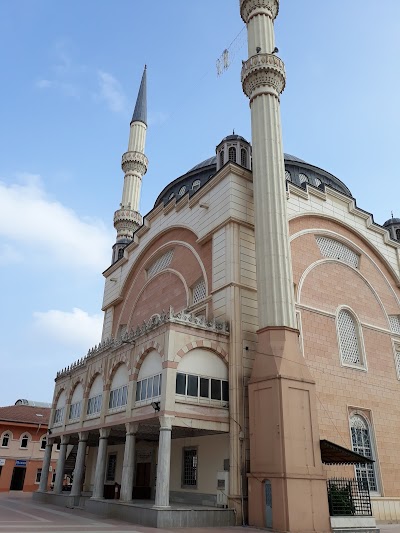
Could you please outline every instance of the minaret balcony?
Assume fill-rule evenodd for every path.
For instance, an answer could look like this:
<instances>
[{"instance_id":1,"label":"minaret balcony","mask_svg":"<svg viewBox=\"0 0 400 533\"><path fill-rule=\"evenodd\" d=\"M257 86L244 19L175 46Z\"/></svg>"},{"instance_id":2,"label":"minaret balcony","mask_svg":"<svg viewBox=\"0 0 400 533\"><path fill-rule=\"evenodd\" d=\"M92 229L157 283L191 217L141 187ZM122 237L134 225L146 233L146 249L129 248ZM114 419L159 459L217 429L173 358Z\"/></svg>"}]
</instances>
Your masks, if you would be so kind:
<instances>
[{"instance_id":1,"label":"minaret balcony","mask_svg":"<svg viewBox=\"0 0 400 533\"><path fill-rule=\"evenodd\" d=\"M121 163L122 169L125 173L130 172L134 172L140 174L140 176L144 176L147 171L148 165L148 158L142 153L135 151L130 151L123 154Z\"/></svg>"},{"instance_id":2,"label":"minaret balcony","mask_svg":"<svg viewBox=\"0 0 400 533\"><path fill-rule=\"evenodd\" d=\"M273 21L277 17L279 10L279 0L240 0L240 13L243 20L246 24L249 21L250 17L253 17L259 14L264 15L267 13Z\"/></svg>"},{"instance_id":3,"label":"minaret balcony","mask_svg":"<svg viewBox=\"0 0 400 533\"><path fill-rule=\"evenodd\" d=\"M279 98L285 87L286 80L285 67L282 60L273 54L260 53L250 58L242 63L241 78L244 92L248 97L252 99L261 94L269 93Z\"/></svg>"}]
</instances>

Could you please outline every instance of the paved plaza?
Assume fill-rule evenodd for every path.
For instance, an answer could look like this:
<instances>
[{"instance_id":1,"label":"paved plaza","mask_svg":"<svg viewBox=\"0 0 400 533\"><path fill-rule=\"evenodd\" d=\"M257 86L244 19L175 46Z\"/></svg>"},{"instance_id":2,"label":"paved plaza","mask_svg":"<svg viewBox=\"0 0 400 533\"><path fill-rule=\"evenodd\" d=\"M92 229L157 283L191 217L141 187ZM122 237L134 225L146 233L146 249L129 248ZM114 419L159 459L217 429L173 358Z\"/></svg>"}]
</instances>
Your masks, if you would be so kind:
<instances>
[{"instance_id":1,"label":"paved plaza","mask_svg":"<svg viewBox=\"0 0 400 533\"><path fill-rule=\"evenodd\" d=\"M34 502L30 493L16 493L0 493L0 533L65 533L69 532L94 533L105 533L109 532L118 533L122 532L141 533L171 533L175 531L189 533L254 533L262 531L251 527L220 528L194 528L170 529L158 529L139 526L114 519L103 519L79 509L65 509L51 505L46 505ZM400 524L380 524L381 533L400 533Z\"/></svg>"}]
</instances>

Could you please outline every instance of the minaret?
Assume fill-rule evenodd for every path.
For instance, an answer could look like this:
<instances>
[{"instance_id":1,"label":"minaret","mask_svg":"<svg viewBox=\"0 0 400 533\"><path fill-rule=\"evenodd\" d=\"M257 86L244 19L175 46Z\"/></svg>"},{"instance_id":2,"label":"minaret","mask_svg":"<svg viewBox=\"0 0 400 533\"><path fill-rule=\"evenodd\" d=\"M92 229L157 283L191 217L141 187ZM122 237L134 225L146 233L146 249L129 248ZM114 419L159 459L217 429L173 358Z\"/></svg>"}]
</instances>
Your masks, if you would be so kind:
<instances>
[{"instance_id":1,"label":"minaret","mask_svg":"<svg viewBox=\"0 0 400 533\"><path fill-rule=\"evenodd\" d=\"M148 160L144 153L147 127L147 101L146 78L146 66L145 66L134 111L130 125L130 132L128 148L127 152L122 155L122 169L125 175L122 197L120 208L114 213L114 226L117 231L116 242L113 247L113 263L123 256L123 249L132 240L134 231L142 224L142 218L139 212L139 204L142 178L147 170L148 164Z\"/></svg>"},{"instance_id":2,"label":"minaret","mask_svg":"<svg viewBox=\"0 0 400 533\"><path fill-rule=\"evenodd\" d=\"M243 63L242 72L243 91L249 97L251 110L255 217L256 259L259 327L257 334L257 349L249 385L250 462L249 487L249 524L261 527L272 527L273 531L322 532L330 530L326 482L321 460L316 404L315 385L299 347L294 300L293 281L287 215L284 163L280 113L280 94L284 91L286 79L284 64L275 54L274 22L279 10L279 0L240 0L241 17L247 25L249 59Z\"/></svg>"}]
</instances>

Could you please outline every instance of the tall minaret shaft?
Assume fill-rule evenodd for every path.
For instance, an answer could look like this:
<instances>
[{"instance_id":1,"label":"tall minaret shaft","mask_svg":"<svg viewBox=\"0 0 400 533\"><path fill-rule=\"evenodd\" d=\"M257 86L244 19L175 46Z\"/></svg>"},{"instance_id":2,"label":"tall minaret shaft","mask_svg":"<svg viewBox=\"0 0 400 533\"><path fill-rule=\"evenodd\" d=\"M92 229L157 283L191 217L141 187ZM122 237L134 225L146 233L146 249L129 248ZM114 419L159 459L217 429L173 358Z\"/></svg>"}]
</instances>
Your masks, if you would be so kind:
<instances>
[{"instance_id":1,"label":"tall minaret shaft","mask_svg":"<svg viewBox=\"0 0 400 533\"><path fill-rule=\"evenodd\" d=\"M279 0L240 0L241 16L247 25L249 58L242 66L243 90L250 100L252 129L252 161L255 211L255 228L259 329L257 333L257 348L248 385L249 418L250 472L248 477L249 491L249 524L261 527L268 527L280 532L328 532L330 528L325 476L322 466L316 404L315 384L300 350L296 325L292 268L287 217L284 162L280 113L280 95L285 87L285 70L283 62L274 54L274 21L279 11Z\"/></svg>"},{"instance_id":2,"label":"tall minaret shaft","mask_svg":"<svg viewBox=\"0 0 400 533\"><path fill-rule=\"evenodd\" d=\"M134 231L142 224L142 218L139 212L139 207L142 178L147 171L148 161L144 153L147 127L147 100L146 75L147 71L145 66L134 111L130 125L130 133L129 137L128 150L122 157L122 169L125 175L122 197L120 208L114 213L114 226L117 231L116 243L113 248L113 262L115 262L121 255L123 249L132 239Z\"/></svg>"},{"instance_id":3,"label":"tall minaret shaft","mask_svg":"<svg viewBox=\"0 0 400 533\"><path fill-rule=\"evenodd\" d=\"M280 326L296 327L295 314L286 204L284 160L282 141L279 97L285 86L285 71L283 62L272 53L274 49L274 29L273 22L278 12L279 5L277 0L267 0L261 1L242 0L241 5L241 16L247 24L248 34L248 46L250 58L243 64L242 75L243 90L250 99L252 131L254 199L256 220L255 227L257 250L257 283L259 306L259 327Z\"/></svg>"}]
</instances>

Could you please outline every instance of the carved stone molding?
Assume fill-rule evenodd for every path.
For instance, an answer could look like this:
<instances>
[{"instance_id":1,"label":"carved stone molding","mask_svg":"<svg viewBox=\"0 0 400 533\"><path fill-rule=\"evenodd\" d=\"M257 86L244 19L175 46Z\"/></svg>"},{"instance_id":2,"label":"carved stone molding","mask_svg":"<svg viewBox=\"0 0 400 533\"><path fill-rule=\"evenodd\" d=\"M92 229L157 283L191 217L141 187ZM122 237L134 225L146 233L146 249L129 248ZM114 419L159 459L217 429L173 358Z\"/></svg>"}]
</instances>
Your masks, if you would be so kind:
<instances>
[{"instance_id":1,"label":"carved stone molding","mask_svg":"<svg viewBox=\"0 0 400 533\"><path fill-rule=\"evenodd\" d=\"M271 93L278 97L283 91L285 87L286 79L285 69L283 61L273 54L258 54L253 56L243 63L242 67L241 76L242 84L244 93L251 99L260 94L266 92Z\"/></svg>"},{"instance_id":2,"label":"carved stone molding","mask_svg":"<svg viewBox=\"0 0 400 533\"><path fill-rule=\"evenodd\" d=\"M260 14L269 16L273 20L277 17L279 10L279 0L240 0L240 11L243 21L247 24L251 18L255 16Z\"/></svg>"},{"instance_id":3,"label":"carved stone molding","mask_svg":"<svg viewBox=\"0 0 400 533\"><path fill-rule=\"evenodd\" d=\"M147 157L143 154L139 152L127 152L123 154L121 166L124 173L131 172L138 172L142 177L147 171L148 165L148 161Z\"/></svg>"},{"instance_id":4,"label":"carved stone molding","mask_svg":"<svg viewBox=\"0 0 400 533\"><path fill-rule=\"evenodd\" d=\"M134 232L138 227L142 225L142 216L138 212L128 209L120 209L115 212L114 217L114 226L117 231L117 239L122 237L126 237L131 238Z\"/></svg>"}]
</instances>

